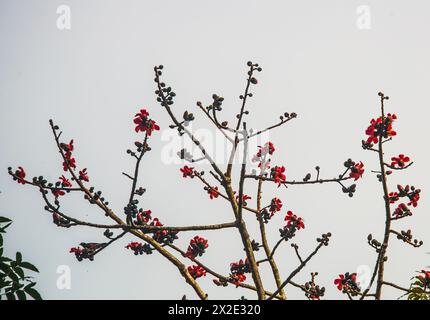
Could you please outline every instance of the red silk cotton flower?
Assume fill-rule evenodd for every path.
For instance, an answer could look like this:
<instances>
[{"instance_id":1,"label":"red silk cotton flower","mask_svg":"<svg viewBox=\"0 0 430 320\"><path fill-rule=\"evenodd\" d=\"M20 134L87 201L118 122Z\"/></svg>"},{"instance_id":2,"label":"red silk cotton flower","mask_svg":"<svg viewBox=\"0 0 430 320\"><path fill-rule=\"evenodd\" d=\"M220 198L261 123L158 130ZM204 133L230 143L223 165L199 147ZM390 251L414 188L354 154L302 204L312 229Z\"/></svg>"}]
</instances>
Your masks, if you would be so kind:
<instances>
[{"instance_id":1,"label":"red silk cotton flower","mask_svg":"<svg viewBox=\"0 0 430 320\"><path fill-rule=\"evenodd\" d=\"M275 167L271 169L271 178L275 181L273 182L278 183L278 187L284 182L286 181L286 177L284 173L285 171L285 167L283 166L275 166Z\"/></svg>"},{"instance_id":2,"label":"red silk cotton flower","mask_svg":"<svg viewBox=\"0 0 430 320\"><path fill-rule=\"evenodd\" d=\"M87 168L83 168L85 169L79 171L79 179L83 180L87 182L89 182L89 178L87 172Z\"/></svg>"},{"instance_id":3,"label":"red silk cotton flower","mask_svg":"<svg viewBox=\"0 0 430 320\"><path fill-rule=\"evenodd\" d=\"M72 155L71 151L67 151L65 155L65 161L63 161L63 169L64 171L68 171L69 167L71 169L76 169L76 162L75 158L72 157Z\"/></svg>"},{"instance_id":4,"label":"red silk cotton flower","mask_svg":"<svg viewBox=\"0 0 430 320\"><path fill-rule=\"evenodd\" d=\"M20 165L20 168L19 166L17 171L16 169L15 175L17 178L17 182L21 184L25 184L26 183L25 180L26 174L24 169Z\"/></svg>"},{"instance_id":5,"label":"red silk cotton flower","mask_svg":"<svg viewBox=\"0 0 430 320\"><path fill-rule=\"evenodd\" d=\"M196 265L192 265L194 266L189 266L187 269L191 276L195 279L200 278L198 277L206 276L206 271L203 267Z\"/></svg>"},{"instance_id":6,"label":"red silk cotton flower","mask_svg":"<svg viewBox=\"0 0 430 320\"><path fill-rule=\"evenodd\" d=\"M287 227L294 225L296 226L297 230L304 229L305 227L303 219L301 217L297 217L292 211L288 211L286 216L284 220L287 221Z\"/></svg>"},{"instance_id":7,"label":"red silk cotton flower","mask_svg":"<svg viewBox=\"0 0 430 320\"><path fill-rule=\"evenodd\" d=\"M182 173L184 178L188 177L192 177L194 171L194 167L189 167L185 165L182 169L181 167L180 170Z\"/></svg>"},{"instance_id":8,"label":"red silk cotton flower","mask_svg":"<svg viewBox=\"0 0 430 320\"><path fill-rule=\"evenodd\" d=\"M393 157L391 158L392 162L391 163L391 167L404 168L406 164L406 163L410 161L410 159L409 157L404 155L405 154L399 154L399 156L397 157Z\"/></svg>"},{"instance_id":9,"label":"red silk cotton flower","mask_svg":"<svg viewBox=\"0 0 430 320\"><path fill-rule=\"evenodd\" d=\"M364 165L360 160L360 163L356 163L353 167L351 167L350 177L353 178L354 178L355 181L362 177L363 174L365 170L364 169Z\"/></svg>"},{"instance_id":10,"label":"red silk cotton flower","mask_svg":"<svg viewBox=\"0 0 430 320\"><path fill-rule=\"evenodd\" d=\"M272 217L275 213L280 211L283 205L281 200L275 197L275 198L272 199L269 208L270 213L271 213L270 217Z\"/></svg>"},{"instance_id":11,"label":"red silk cotton flower","mask_svg":"<svg viewBox=\"0 0 430 320\"><path fill-rule=\"evenodd\" d=\"M210 197L210 199L218 198L219 194L218 189L218 187L213 187L215 188L209 187L207 191Z\"/></svg>"},{"instance_id":12,"label":"red silk cotton flower","mask_svg":"<svg viewBox=\"0 0 430 320\"><path fill-rule=\"evenodd\" d=\"M69 179L67 179L63 174L60 178L59 176L59 179L61 183L62 187L72 187L72 184Z\"/></svg>"},{"instance_id":13,"label":"red silk cotton flower","mask_svg":"<svg viewBox=\"0 0 430 320\"><path fill-rule=\"evenodd\" d=\"M135 131L138 132L146 132L147 135L150 136L154 130L159 130L160 128L155 122L154 120L148 118L149 114L145 109L141 109L140 112L135 115L134 122L136 124Z\"/></svg>"},{"instance_id":14,"label":"red silk cotton flower","mask_svg":"<svg viewBox=\"0 0 430 320\"><path fill-rule=\"evenodd\" d=\"M199 236L195 236L194 238L190 240L190 243L185 254L185 257L192 259L196 258L197 256L201 256L205 253L205 249L208 248L208 242L209 241L204 238Z\"/></svg>"},{"instance_id":15,"label":"red silk cotton flower","mask_svg":"<svg viewBox=\"0 0 430 320\"><path fill-rule=\"evenodd\" d=\"M383 122L382 117L377 118L376 120L374 119L371 120L369 125L365 132L366 135L368 135L367 143L374 143L372 144L378 143L380 137L388 138L396 135L396 132L392 128L392 122L397 119L397 115L388 113Z\"/></svg>"}]
</instances>

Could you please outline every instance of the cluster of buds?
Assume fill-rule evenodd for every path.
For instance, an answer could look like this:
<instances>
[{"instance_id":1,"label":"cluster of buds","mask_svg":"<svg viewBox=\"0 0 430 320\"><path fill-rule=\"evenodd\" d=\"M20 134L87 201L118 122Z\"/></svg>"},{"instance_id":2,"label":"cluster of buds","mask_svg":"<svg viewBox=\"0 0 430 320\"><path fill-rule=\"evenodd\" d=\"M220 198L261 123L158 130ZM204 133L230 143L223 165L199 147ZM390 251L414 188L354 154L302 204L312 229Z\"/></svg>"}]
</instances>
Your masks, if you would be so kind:
<instances>
[{"instance_id":1,"label":"cluster of buds","mask_svg":"<svg viewBox=\"0 0 430 320\"><path fill-rule=\"evenodd\" d=\"M381 250L383 245L377 240L373 238L372 234L369 234L367 238L368 242L369 245L374 248L377 253L379 253Z\"/></svg>"},{"instance_id":2,"label":"cluster of buds","mask_svg":"<svg viewBox=\"0 0 430 320\"><path fill-rule=\"evenodd\" d=\"M400 219L412 215L412 213L409 209L406 204L402 203L398 205L398 206L394 211L392 214L394 220L395 219Z\"/></svg>"},{"instance_id":3,"label":"cluster of buds","mask_svg":"<svg viewBox=\"0 0 430 320\"><path fill-rule=\"evenodd\" d=\"M406 185L405 187L404 187L400 185L397 186L398 192L398 196L399 198L406 197L409 199L408 205L411 206L416 207L418 206L418 202L420 198L420 194L421 190L417 189L413 186Z\"/></svg>"},{"instance_id":4,"label":"cluster of buds","mask_svg":"<svg viewBox=\"0 0 430 320\"><path fill-rule=\"evenodd\" d=\"M170 244L174 242L174 240L178 239L178 231L162 230L160 230L153 233L153 239L162 244ZM152 222L151 221L150 226L163 226L163 225L159 220L158 218L154 218Z\"/></svg>"},{"instance_id":5,"label":"cluster of buds","mask_svg":"<svg viewBox=\"0 0 430 320\"><path fill-rule=\"evenodd\" d=\"M134 253L134 255L142 255L143 253L150 254L152 253L154 249L148 244L143 244L139 242L131 242L124 248L132 250Z\"/></svg>"},{"instance_id":6,"label":"cluster of buds","mask_svg":"<svg viewBox=\"0 0 430 320\"><path fill-rule=\"evenodd\" d=\"M415 247L420 247L423 243L423 241L420 241L416 239L413 239L413 237L412 233L410 229L406 230L401 230L400 234L396 232L397 238L398 239L411 245Z\"/></svg>"},{"instance_id":7,"label":"cluster of buds","mask_svg":"<svg viewBox=\"0 0 430 320\"><path fill-rule=\"evenodd\" d=\"M78 261L81 261L85 259L89 259L91 261L95 260L94 259L94 250L90 250L86 248L76 247L74 247L70 249L70 253L74 253Z\"/></svg>"},{"instance_id":8,"label":"cluster of buds","mask_svg":"<svg viewBox=\"0 0 430 320\"><path fill-rule=\"evenodd\" d=\"M53 212L52 216L54 224L60 227L68 227L70 226L70 222L69 220L64 218L57 213L58 212Z\"/></svg>"},{"instance_id":9,"label":"cluster of buds","mask_svg":"<svg viewBox=\"0 0 430 320\"><path fill-rule=\"evenodd\" d=\"M196 236L192 239L191 238L189 245L185 254L185 257L192 259L197 258L195 257L201 256L205 253L205 249L208 248L208 240L203 238L204 237Z\"/></svg>"},{"instance_id":10,"label":"cluster of buds","mask_svg":"<svg viewBox=\"0 0 430 320\"><path fill-rule=\"evenodd\" d=\"M325 287L321 287L315 283L315 278L318 274L318 272L313 273L312 271L311 276L311 281L306 282L304 285L305 292L305 296L310 300L320 300L320 298L324 296L325 292Z\"/></svg>"}]
</instances>

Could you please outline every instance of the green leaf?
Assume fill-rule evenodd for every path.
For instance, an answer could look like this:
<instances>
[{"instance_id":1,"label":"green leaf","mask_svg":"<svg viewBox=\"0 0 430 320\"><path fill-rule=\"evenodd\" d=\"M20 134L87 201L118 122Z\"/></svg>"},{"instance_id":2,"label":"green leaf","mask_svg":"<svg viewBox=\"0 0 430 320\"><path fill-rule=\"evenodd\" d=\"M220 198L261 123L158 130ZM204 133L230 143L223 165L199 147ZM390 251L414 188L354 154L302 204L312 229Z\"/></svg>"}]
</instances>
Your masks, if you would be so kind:
<instances>
[{"instance_id":1,"label":"green leaf","mask_svg":"<svg viewBox=\"0 0 430 320\"><path fill-rule=\"evenodd\" d=\"M6 296L7 299L10 300L16 300L15 295L12 293L7 293Z\"/></svg>"},{"instance_id":2,"label":"green leaf","mask_svg":"<svg viewBox=\"0 0 430 320\"><path fill-rule=\"evenodd\" d=\"M32 264L28 262L22 262L20 265L21 267L35 272L39 272L39 270Z\"/></svg>"},{"instance_id":3,"label":"green leaf","mask_svg":"<svg viewBox=\"0 0 430 320\"><path fill-rule=\"evenodd\" d=\"M20 267L15 267L14 270L17 275L20 276L21 280L22 279L25 277L24 272Z\"/></svg>"},{"instance_id":4,"label":"green leaf","mask_svg":"<svg viewBox=\"0 0 430 320\"><path fill-rule=\"evenodd\" d=\"M0 233L6 233L6 231L5 230L13 223L9 223L3 227L0 227Z\"/></svg>"},{"instance_id":5,"label":"green leaf","mask_svg":"<svg viewBox=\"0 0 430 320\"><path fill-rule=\"evenodd\" d=\"M1 216L0 217L0 223L12 222L10 221L13 221L8 218Z\"/></svg>"},{"instance_id":6,"label":"green leaf","mask_svg":"<svg viewBox=\"0 0 430 320\"><path fill-rule=\"evenodd\" d=\"M26 293L32 297L33 299L38 300L42 300L42 298L37 290L36 290L32 288L26 288L24 289Z\"/></svg>"},{"instance_id":7,"label":"green leaf","mask_svg":"<svg viewBox=\"0 0 430 320\"><path fill-rule=\"evenodd\" d=\"M27 300L25 292L21 290L19 290L16 292L18 299L19 300Z\"/></svg>"},{"instance_id":8,"label":"green leaf","mask_svg":"<svg viewBox=\"0 0 430 320\"><path fill-rule=\"evenodd\" d=\"M16 261L18 265L21 264L22 260L22 254L19 252L17 252L16 255Z\"/></svg>"}]
</instances>

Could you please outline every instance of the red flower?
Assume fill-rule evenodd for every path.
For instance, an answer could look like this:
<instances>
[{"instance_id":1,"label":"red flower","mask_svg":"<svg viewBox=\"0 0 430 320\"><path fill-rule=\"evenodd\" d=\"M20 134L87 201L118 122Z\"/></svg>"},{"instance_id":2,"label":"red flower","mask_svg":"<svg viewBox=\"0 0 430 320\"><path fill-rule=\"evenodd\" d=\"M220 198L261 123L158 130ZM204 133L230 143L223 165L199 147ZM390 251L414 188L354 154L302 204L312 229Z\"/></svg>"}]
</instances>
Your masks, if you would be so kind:
<instances>
[{"instance_id":1,"label":"red flower","mask_svg":"<svg viewBox=\"0 0 430 320\"><path fill-rule=\"evenodd\" d=\"M355 273L350 273L348 272L343 275L339 275L339 278L334 280L334 284L337 286L338 290L343 291L341 290L348 291L359 292L360 290L356 281L356 278L357 274Z\"/></svg>"},{"instance_id":2,"label":"red flower","mask_svg":"<svg viewBox=\"0 0 430 320\"><path fill-rule=\"evenodd\" d=\"M134 250L142 246L142 243L136 242L131 242L124 248Z\"/></svg>"},{"instance_id":3,"label":"red flower","mask_svg":"<svg viewBox=\"0 0 430 320\"><path fill-rule=\"evenodd\" d=\"M364 169L364 165L360 160L360 163L356 163L353 167L351 167L350 177L353 178L354 178L355 181L362 177L363 174L365 170Z\"/></svg>"},{"instance_id":4,"label":"red flower","mask_svg":"<svg viewBox=\"0 0 430 320\"><path fill-rule=\"evenodd\" d=\"M275 213L280 211L283 205L281 200L275 197L275 198L272 199L271 202L269 209L270 213L271 213L270 217L272 217L274 214Z\"/></svg>"},{"instance_id":5,"label":"red flower","mask_svg":"<svg viewBox=\"0 0 430 320\"><path fill-rule=\"evenodd\" d=\"M240 284L246 280L246 275L244 274L233 274L235 275L231 275L231 279L232 279L234 285L235 283L236 287L239 287Z\"/></svg>"},{"instance_id":6,"label":"red flower","mask_svg":"<svg viewBox=\"0 0 430 320\"><path fill-rule=\"evenodd\" d=\"M397 157L392 157L391 159L392 161L391 166L394 167L404 168L406 164L406 163L410 161L410 159L409 157L404 155L405 154L399 154L399 156Z\"/></svg>"},{"instance_id":7,"label":"red flower","mask_svg":"<svg viewBox=\"0 0 430 320\"><path fill-rule=\"evenodd\" d=\"M245 206L246 204L246 200L253 199L249 196L244 194L242 196L242 201ZM236 197L236 201L239 202L239 197L238 195L234 196ZM236 192L233 193L236 194Z\"/></svg>"},{"instance_id":8,"label":"red flower","mask_svg":"<svg viewBox=\"0 0 430 320\"><path fill-rule=\"evenodd\" d=\"M304 222L302 218L296 216L292 211L288 211L286 216L284 220L287 221L287 227L294 225L297 227L297 230L304 229L305 227Z\"/></svg>"},{"instance_id":9,"label":"red flower","mask_svg":"<svg viewBox=\"0 0 430 320\"><path fill-rule=\"evenodd\" d=\"M62 149L66 151L66 153L68 152L72 152L74 149L74 144L73 146L74 140L72 139L69 143L69 144L62 143L61 145Z\"/></svg>"},{"instance_id":10,"label":"red flower","mask_svg":"<svg viewBox=\"0 0 430 320\"><path fill-rule=\"evenodd\" d=\"M85 180L83 181L89 182L89 178L87 172L87 168L83 168L85 169L79 171L79 179L81 180Z\"/></svg>"},{"instance_id":11,"label":"red flower","mask_svg":"<svg viewBox=\"0 0 430 320\"><path fill-rule=\"evenodd\" d=\"M72 154L69 150L65 155L65 161L63 163L63 170L66 171L70 168L71 169L76 169L76 163L75 158L72 158Z\"/></svg>"},{"instance_id":12,"label":"red flower","mask_svg":"<svg viewBox=\"0 0 430 320\"><path fill-rule=\"evenodd\" d=\"M402 203L398 205L398 206L394 211L392 215L397 218L401 218L400 217L412 215L411 211L407 208L406 204Z\"/></svg>"},{"instance_id":13,"label":"red flower","mask_svg":"<svg viewBox=\"0 0 430 320\"><path fill-rule=\"evenodd\" d=\"M188 177L192 177L194 171L194 167L189 167L185 165L182 169L181 167L180 170L182 173L184 178Z\"/></svg>"},{"instance_id":14,"label":"red flower","mask_svg":"<svg viewBox=\"0 0 430 320\"><path fill-rule=\"evenodd\" d=\"M151 210L145 210L147 211L142 211L137 214L137 222L138 224L142 224L147 223L152 219L151 214L152 213Z\"/></svg>"},{"instance_id":15,"label":"red flower","mask_svg":"<svg viewBox=\"0 0 430 320\"><path fill-rule=\"evenodd\" d=\"M16 169L15 175L17 178L17 182L24 185L26 183L25 180L26 174L23 168L24 167L19 166L18 169L17 171Z\"/></svg>"},{"instance_id":16,"label":"red flower","mask_svg":"<svg viewBox=\"0 0 430 320\"><path fill-rule=\"evenodd\" d=\"M145 109L141 109L140 112L135 115L134 122L136 124L135 131L137 132L141 131L142 132L146 132L147 136L151 136L153 130L159 130L160 128L155 122L155 121L148 118L149 114Z\"/></svg>"},{"instance_id":17,"label":"red flower","mask_svg":"<svg viewBox=\"0 0 430 320\"><path fill-rule=\"evenodd\" d=\"M284 182L286 181L286 177L284 173L285 171L285 167L283 166L275 166L275 167L271 169L271 178L275 180L273 181L276 183L278 183L278 187Z\"/></svg>"},{"instance_id":18,"label":"red flower","mask_svg":"<svg viewBox=\"0 0 430 320\"><path fill-rule=\"evenodd\" d=\"M52 192L56 199L57 198L60 196L66 195L65 194L65 192L61 190L57 189L53 189Z\"/></svg>"},{"instance_id":19,"label":"red flower","mask_svg":"<svg viewBox=\"0 0 430 320\"><path fill-rule=\"evenodd\" d=\"M69 253L73 253L78 255L82 253L85 250L79 247L74 247L70 249Z\"/></svg>"},{"instance_id":20,"label":"red flower","mask_svg":"<svg viewBox=\"0 0 430 320\"><path fill-rule=\"evenodd\" d=\"M218 197L219 196L218 187L213 187L215 188L209 187L207 191L210 197L210 199L213 199Z\"/></svg>"},{"instance_id":21,"label":"red flower","mask_svg":"<svg viewBox=\"0 0 430 320\"><path fill-rule=\"evenodd\" d=\"M389 201L390 203L394 203L399 200L399 194L396 192L390 192L389 195Z\"/></svg>"},{"instance_id":22,"label":"red flower","mask_svg":"<svg viewBox=\"0 0 430 320\"><path fill-rule=\"evenodd\" d=\"M334 284L337 286L338 290L342 290L344 285L343 283L344 277L345 279L344 275L339 275L339 278L334 280Z\"/></svg>"},{"instance_id":23,"label":"red flower","mask_svg":"<svg viewBox=\"0 0 430 320\"><path fill-rule=\"evenodd\" d=\"M190 240L190 243L185 254L185 257L192 259L196 258L198 256L202 256L205 251L206 248L208 248L208 240L202 237L196 236L194 238Z\"/></svg>"},{"instance_id":24,"label":"red flower","mask_svg":"<svg viewBox=\"0 0 430 320\"><path fill-rule=\"evenodd\" d=\"M372 119L370 122L370 126L366 129L365 134L368 135L367 143L371 144L372 143L378 143L379 139L378 137L382 136L382 137L386 138L397 135L396 133L392 128L392 122L398 118L395 114L387 114L387 115L382 122L382 116L377 119Z\"/></svg>"},{"instance_id":25,"label":"red flower","mask_svg":"<svg viewBox=\"0 0 430 320\"><path fill-rule=\"evenodd\" d=\"M430 271L422 270L421 269L421 273L423 273L423 275L420 275L416 277L419 279L427 285L427 286L430 285Z\"/></svg>"},{"instance_id":26,"label":"red flower","mask_svg":"<svg viewBox=\"0 0 430 320\"><path fill-rule=\"evenodd\" d=\"M66 177L65 178L63 174L60 178L59 176L60 182L61 180L62 187L72 187L72 184Z\"/></svg>"},{"instance_id":27,"label":"red flower","mask_svg":"<svg viewBox=\"0 0 430 320\"><path fill-rule=\"evenodd\" d=\"M195 279L200 278L198 277L206 276L206 271L203 267L196 265L192 265L194 266L189 266L187 269L191 276Z\"/></svg>"},{"instance_id":28,"label":"red flower","mask_svg":"<svg viewBox=\"0 0 430 320\"><path fill-rule=\"evenodd\" d=\"M410 198L410 202L407 204L410 206L412 205L413 207L417 207L419 199L420 199L420 193L418 192L414 192L416 193L412 193L414 194L408 198Z\"/></svg>"}]
</instances>

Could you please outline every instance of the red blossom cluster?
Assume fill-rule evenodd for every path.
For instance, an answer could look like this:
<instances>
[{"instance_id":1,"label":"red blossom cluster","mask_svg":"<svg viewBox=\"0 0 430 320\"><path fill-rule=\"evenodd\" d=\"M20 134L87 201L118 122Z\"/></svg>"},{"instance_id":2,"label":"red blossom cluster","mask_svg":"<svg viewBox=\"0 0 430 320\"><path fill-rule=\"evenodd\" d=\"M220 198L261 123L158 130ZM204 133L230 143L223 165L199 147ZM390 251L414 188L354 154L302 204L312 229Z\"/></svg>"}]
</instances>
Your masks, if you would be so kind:
<instances>
[{"instance_id":1,"label":"red blossom cluster","mask_svg":"<svg viewBox=\"0 0 430 320\"><path fill-rule=\"evenodd\" d=\"M270 217L274 217L273 216L275 213L280 211L283 205L281 200L280 199L275 197L271 201L271 203L269 207Z\"/></svg>"},{"instance_id":2,"label":"red blossom cluster","mask_svg":"<svg viewBox=\"0 0 430 320\"><path fill-rule=\"evenodd\" d=\"M218 198L219 194L217 185L216 187L211 187L207 188L207 192L209 195L210 199Z\"/></svg>"},{"instance_id":3,"label":"red blossom cluster","mask_svg":"<svg viewBox=\"0 0 430 320\"><path fill-rule=\"evenodd\" d=\"M253 198L251 198L251 197L245 194L243 194L242 197L242 201L243 205L247 206L246 205L246 201ZM236 195L236 192L234 192L235 196L237 202L239 202L239 195Z\"/></svg>"},{"instance_id":4,"label":"red blossom cluster","mask_svg":"<svg viewBox=\"0 0 430 320\"><path fill-rule=\"evenodd\" d=\"M418 202L420 199L420 194L421 190L417 189L413 186L406 185L406 186L397 185L398 192L390 192L389 195L389 199L390 203L394 203L400 199L400 198L407 197L409 201L406 205L416 207L418 206Z\"/></svg>"},{"instance_id":5,"label":"red blossom cluster","mask_svg":"<svg viewBox=\"0 0 430 320\"><path fill-rule=\"evenodd\" d=\"M184 178L188 177L192 177L194 172L194 167L189 167L185 165L182 169L181 167L180 170L182 173Z\"/></svg>"},{"instance_id":6,"label":"red blossom cluster","mask_svg":"<svg viewBox=\"0 0 430 320\"><path fill-rule=\"evenodd\" d=\"M338 290L345 292L354 293L359 292L359 289L360 290L356 281L357 275L356 273L350 273L348 272L343 275L344 274L340 274L338 278L334 280L334 284L337 286Z\"/></svg>"},{"instance_id":7,"label":"red blossom cluster","mask_svg":"<svg viewBox=\"0 0 430 320\"><path fill-rule=\"evenodd\" d=\"M136 217L136 220L137 224L145 224L149 222L152 219L151 214L152 213L151 210L145 210L147 211L142 210L141 212L140 210Z\"/></svg>"},{"instance_id":8,"label":"red blossom cluster","mask_svg":"<svg viewBox=\"0 0 430 320\"><path fill-rule=\"evenodd\" d=\"M288 211L286 216L284 220L287 221L287 227L290 228L293 226L294 226L298 229L296 230L304 229L305 227L303 219L301 217L297 217L292 211Z\"/></svg>"},{"instance_id":9,"label":"red blossom cluster","mask_svg":"<svg viewBox=\"0 0 430 320\"><path fill-rule=\"evenodd\" d=\"M417 278L421 280L425 285L428 289L430 286L430 271L422 270L421 271L422 275L417 276Z\"/></svg>"},{"instance_id":10,"label":"red blossom cluster","mask_svg":"<svg viewBox=\"0 0 430 320\"><path fill-rule=\"evenodd\" d=\"M192 259L196 258L197 256L201 256L205 253L205 249L208 248L208 240L204 238L199 236L195 236L192 240L191 238L189 245L185 254L185 257Z\"/></svg>"},{"instance_id":11,"label":"red blossom cluster","mask_svg":"<svg viewBox=\"0 0 430 320\"><path fill-rule=\"evenodd\" d=\"M19 166L15 173L16 178L17 182L24 185L26 183L25 181L26 173L23 167Z\"/></svg>"},{"instance_id":12,"label":"red blossom cluster","mask_svg":"<svg viewBox=\"0 0 430 320\"><path fill-rule=\"evenodd\" d=\"M262 169L262 170L269 169L270 167L270 159L267 159L267 155L273 155L273 154L275 150L274 144L271 142L267 142L262 146L258 146L258 150L256 154L253 156L252 161L254 162L258 162L258 167Z\"/></svg>"},{"instance_id":13,"label":"red blossom cluster","mask_svg":"<svg viewBox=\"0 0 430 320\"><path fill-rule=\"evenodd\" d=\"M87 168L83 168L85 169L79 171L79 179L84 181L89 182L89 178L87 172Z\"/></svg>"},{"instance_id":14,"label":"red blossom cluster","mask_svg":"<svg viewBox=\"0 0 430 320\"><path fill-rule=\"evenodd\" d=\"M74 141L73 139L68 143L70 144L62 143L61 144L61 148L64 150L65 154L64 156L65 158L63 162L63 169L66 173L70 167L71 170L72 169L76 169L76 161L74 157L72 157L72 152L74 149L74 144L73 146Z\"/></svg>"},{"instance_id":15,"label":"red blossom cluster","mask_svg":"<svg viewBox=\"0 0 430 320\"><path fill-rule=\"evenodd\" d=\"M410 162L410 158L409 157L404 155L405 154L399 154L399 156L397 157L392 157L391 160L391 167L398 168L404 168L407 163Z\"/></svg>"},{"instance_id":16,"label":"red blossom cluster","mask_svg":"<svg viewBox=\"0 0 430 320\"><path fill-rule=\"evenodd\" d=\"M133 251L135 255L141 255L145 252L144 245L142 243L138 242L130 242L125 248Z\"/></svg>"},{"instance_id":17,"label":"red blossom cluster","mask_svg":"<svg viewBox=\"0 0 430 320\"><path fill-rule=\"evenodd\" d=\"M388 138L396 135L396 132L392 129L392 124L398 117L394 114L389 113L385 118L380 117L376 119L372 119L368 128L366 129L365 134L368 136L367 141L368 144L373 144L378 143L380 137Z\"/></svg>"},{"instance_id":18,"label":"red blossom cluster","mask_svg":"<svg viewBox=\"0 0 430 320\"><path fill-rule=\"evenodd\" d=\"M152 136L151 135L154 130L159 130L160 128L155 122L154 120L150 119L149 118L149 114L145 109L141 109L140 112L135 115L134 122L136 124L135 131L138 132L145 132L148 136Z\"/></svg>"},{"instance_id":19,"label":"red blossom cluster","mask_svg":"<svg viewBox=\"0 0 430 320\"><path fill-rule=\"evenodd\" d=\"M68 179L63 175L60 177L59 178L60 182L62 187L72 187L72 184L69 179Z\"/></svg>"},{"instance_id":20,"label":"red blossom cluster","mask_svg":"<svg viewBox=\"0 0 430 320\"><path fill-rule=\"evenodd\" d=\"M364 172L364 165L360 160L360 163L356 163L355 165L350 167L351 172L350 173L350 177L354 179L356 181L361 178Z\"/></svg>"},{"instance_id":21,"label":"red blossom cluster","mask_svg":"<svg viewBox=\"0 0 430 320\"><path fill-rule=\"evenodd\" d=\"M207 271L206 270L206 269L202 267L197 265L192 265L194 266L189 266L187 269L190 275L195 279L199 278L203 276L206 276Z\"/></svg>"},{"instance_id":22,"label":"red blossom cluster","mask_svg":"<svg viewBox=\"0 0 430 320\"><path fill-rule=\"evenodd\" d=\"M275 167L271 169L271 177L274 181L274 182L278 184L278 187L284 182L286 181L286 177L284 173L285 171L285 167L283 166L275 166Z\"/></svg>"},{"instance_id":23,"label":"red blossom cluster","mask_svg":"<svg viewBox=\"0 0 430 320\"><path fill-rule=\"evenodd\" d=\"M230 277L235 285L238 287L240 283L244 282L246 280L246 276L245 273L250 273L251 269L249 263L247 259L243 260L242 259L237 262L234 262L230 264L230 269L231 273Z\"/></svg>"}]
</instances>

